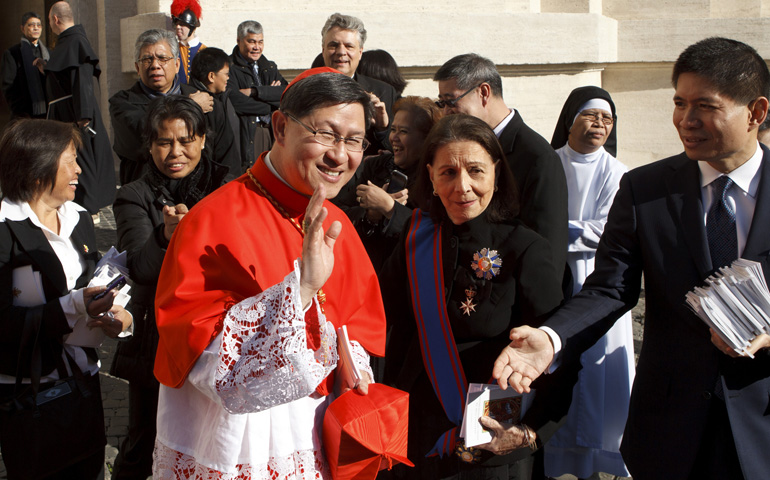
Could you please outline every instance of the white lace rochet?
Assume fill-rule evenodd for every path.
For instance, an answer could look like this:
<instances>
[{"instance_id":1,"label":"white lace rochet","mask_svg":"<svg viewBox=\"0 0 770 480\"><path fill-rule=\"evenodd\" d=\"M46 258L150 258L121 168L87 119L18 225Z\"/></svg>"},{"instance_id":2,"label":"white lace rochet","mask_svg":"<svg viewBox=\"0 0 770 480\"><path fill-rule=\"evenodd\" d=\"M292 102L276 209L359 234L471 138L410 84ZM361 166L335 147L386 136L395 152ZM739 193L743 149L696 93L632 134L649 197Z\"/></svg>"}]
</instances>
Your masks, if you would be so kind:
<instances>
[{"instance_id":1,"label":"white lace rochet","mask_svg":"<svg viewBox=\"0 0 770 480\"><path fill-rule=\"evenodd\" d=\"M334 326L328 322L315 300L307 311L303 311L299 291L299 268L295 261L295 269L280 283L231 307L225 318L221 334L206 348L180 389L161 387L157 435L152 476L157 479L239 479L314 480L331 478L321 447L320 430L327 399L316 394L315 389L337 365L337 341ZM351 341L354 360L358 368L372 376L368 353L357 341ZM312 336L315 349L308 347L308 332Z\"/></svg>"},{"instance_id":2,"label":"white lace rochet","mask_svg":"<svg viewBox=\"0 0 770 480\"><path fill-rule=\"evenodd\" d=\"M292 282L283 282L267 289L260 295L244 300L231 308L225 317L220 350L220 358L215 376L216 388L226 410L234 414L259 411L310 395L316 388L336 367L338 358L336 333L333 325L327 321L314 300L310 308L314 310L303 315L298 283ZM305 316L317 318L321 341L318 349L314 351L308 348Z\"/></svg>"}]
</instances>

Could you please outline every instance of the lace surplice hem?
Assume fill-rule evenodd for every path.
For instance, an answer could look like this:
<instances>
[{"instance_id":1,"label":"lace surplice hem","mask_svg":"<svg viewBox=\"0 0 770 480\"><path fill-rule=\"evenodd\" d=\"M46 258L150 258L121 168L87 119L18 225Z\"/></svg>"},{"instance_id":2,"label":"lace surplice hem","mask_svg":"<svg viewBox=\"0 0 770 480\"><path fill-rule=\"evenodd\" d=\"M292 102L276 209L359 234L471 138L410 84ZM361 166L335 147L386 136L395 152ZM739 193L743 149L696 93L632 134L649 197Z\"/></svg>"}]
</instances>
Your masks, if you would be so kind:
<instances>
[{"instance_id":1,"label":"lace surplice hem","mask_svg":"<svg viewBox=\"0 0 770 480\"><path fill-rule=\"evenodd\" d=\"M245 464L235 465L235 472L227 473L218 471L197 463L194 458L167 447L160 442L156 442L153 454L153 472L154 478L163 479L218 480L246 480L259 479L282 480L326 480L331 478L325 459L320 451L307 450L296 452L284 457L271 457L266 464L255 465Z\"/></svg>"},{"instance_id":2,"label":"lace surplice hem","mask_svg":"<svg viewBox=\"0 0 770 480\"><path fill-rule=\"evenodd\" d=\"M225 318L215 378L215 387L224 407L228 412L236 414L260 411L304 397L312 394L321 381L336 367L338 358L336 333L333 325L327 321L315 298L307 311L303 311L300 295L300 279L299 264L295 260L294 271L285 277L284 281L269 288L256 296L248 298L230 308Z\"/></svg>"}]
</instances>

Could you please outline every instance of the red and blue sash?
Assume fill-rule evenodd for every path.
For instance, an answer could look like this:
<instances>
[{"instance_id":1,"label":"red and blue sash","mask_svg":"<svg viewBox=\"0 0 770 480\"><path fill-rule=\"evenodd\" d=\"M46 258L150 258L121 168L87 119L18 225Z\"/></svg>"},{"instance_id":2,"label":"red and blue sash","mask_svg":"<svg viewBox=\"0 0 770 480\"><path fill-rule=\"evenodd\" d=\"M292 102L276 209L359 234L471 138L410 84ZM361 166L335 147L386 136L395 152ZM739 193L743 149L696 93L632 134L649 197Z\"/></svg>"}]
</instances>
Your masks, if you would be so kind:
<instances>
[{"instance_id":1,"label":"red and blue sash","mask_svg":"<svg viewBox=\"0 0 770 480\"><path fill-rule=\"evenodd\" d=\"M416 208L413 213L412 224L406 238L406 255L413 309L419 335L422 355L425 368L434 390L448 418L456 425L461 425L463 417L467 390L467 383L456 345L446 309L446 301L444 288L441 237L441 226L433 223L428 214ZM457 426L442 435L427 456L443 456L454 451L457 437Z\"/></svg>"}]
</instances>

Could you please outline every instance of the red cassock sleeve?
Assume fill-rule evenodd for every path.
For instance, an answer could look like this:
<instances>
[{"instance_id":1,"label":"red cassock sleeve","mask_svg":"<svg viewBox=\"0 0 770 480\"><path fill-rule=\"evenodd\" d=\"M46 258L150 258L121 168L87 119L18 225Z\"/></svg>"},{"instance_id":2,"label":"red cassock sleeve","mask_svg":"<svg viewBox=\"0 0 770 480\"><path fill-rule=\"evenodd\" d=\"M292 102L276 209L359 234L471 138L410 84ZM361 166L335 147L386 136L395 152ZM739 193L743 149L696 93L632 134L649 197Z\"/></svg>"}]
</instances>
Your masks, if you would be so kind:
<instances>
[{"instance_id":1,"label":"red cassock sleeve","mask_svg":"<svg viewBox=\"0 0 770 480\"><path fill-rule=\"evenodd\" d=\"M302 237L298 230L256 188L248 176L244 175L222 187L197 204L180 222L169 245L159 279L156 297L156 320L160 336L154 372L160 382L170 387L180 387L201 353L220 332L225 314L231 306L280 282L293 270L293 262L301 257ZM386 322L378 282L371 264L354 228L343 212L327 201L325 205L329 212L324 229L336 220L342 223L342 232L335 245L335 262L333 272L323 289L327 300L323 307L326 317L336 327L346 324L351 339L357 341L372 355L384 356ZM291 216L300 220L309 199L293 191L272 175L260 158L252 169L253 174ZM333 374L318 387L319 393L328 394L333 384Z\"/></svg>"}]
</instances>

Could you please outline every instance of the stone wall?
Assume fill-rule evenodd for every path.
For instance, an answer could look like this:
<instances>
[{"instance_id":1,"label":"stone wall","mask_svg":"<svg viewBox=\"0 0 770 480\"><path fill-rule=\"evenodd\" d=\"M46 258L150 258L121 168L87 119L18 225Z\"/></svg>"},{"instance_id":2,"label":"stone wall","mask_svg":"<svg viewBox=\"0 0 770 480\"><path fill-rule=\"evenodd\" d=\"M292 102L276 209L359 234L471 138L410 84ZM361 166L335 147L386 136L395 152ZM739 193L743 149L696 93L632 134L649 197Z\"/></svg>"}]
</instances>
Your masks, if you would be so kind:
<instances>
[{"instance_id":1,"label":"stone wall","mask_svg":"<svg viewBox=\"0 0 770 480\"><path fill-rule=\"evenodd\" d=\"M436 96L437 90L431 76L444 61L460 53L475 52L494 60L504 78L504 98L536 130L549 140L561 106L570 89L591 83L609 89L618 107L619 159L632 167L682 151L671 121L673 90L669 81L671 65L686 46L707 36L722 35L750 43L766 57L770 54L770 0L652 0L644 2L625 0L491 0L481 5L455 0L399 0L323 2L319 0L273 2L262 0L201 0L203 12L199 36L205 44L231 51L236 41L236 25L247 18L260 21L265 28L266 56L277 62L287 79L308 67L320 50L320 30L327 16L336 11L361 17L368 29L367 49L383 48L393 54L409 81L405 94ZM70 0L102 58L101 104L107 120L107 99L117 91L131 85L136 78L133 62L133 42L139 33L150 28L170 28L170 0ZM17 41L18 18L6 19L5 47ZM17 18L28 4L44 4L41 0L5 0Z\"/></svg>"}]
</instances>

